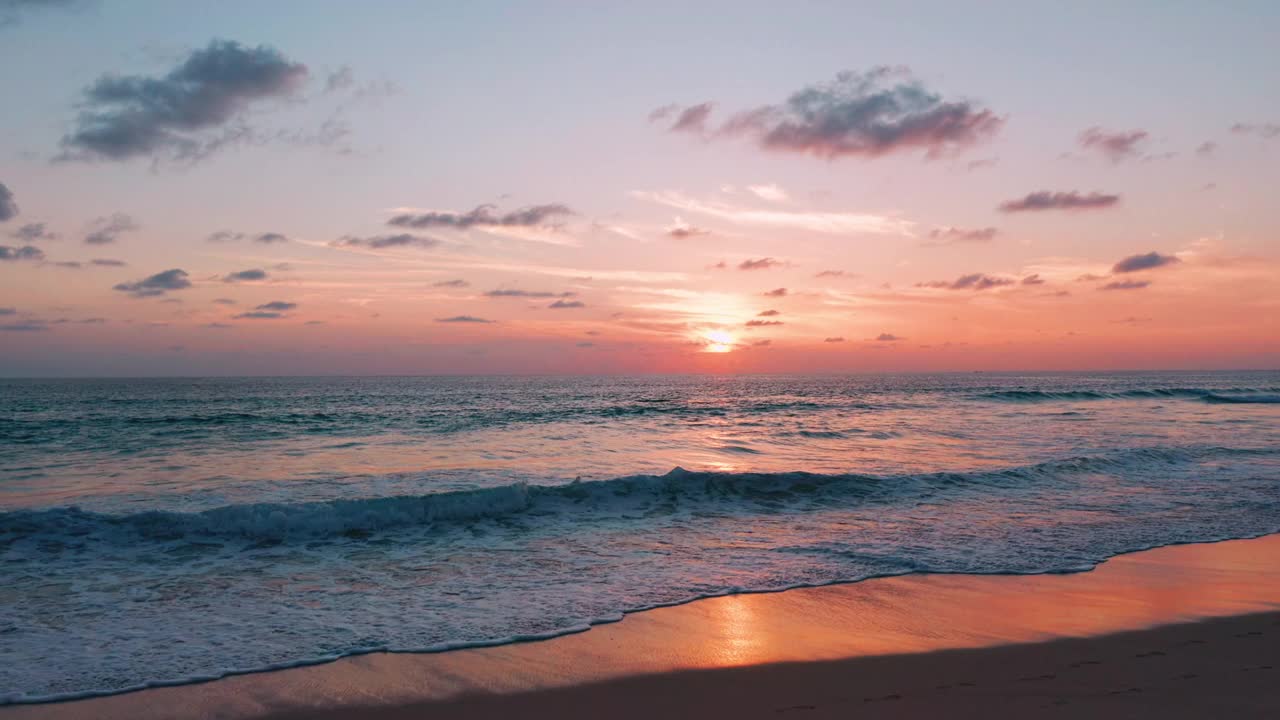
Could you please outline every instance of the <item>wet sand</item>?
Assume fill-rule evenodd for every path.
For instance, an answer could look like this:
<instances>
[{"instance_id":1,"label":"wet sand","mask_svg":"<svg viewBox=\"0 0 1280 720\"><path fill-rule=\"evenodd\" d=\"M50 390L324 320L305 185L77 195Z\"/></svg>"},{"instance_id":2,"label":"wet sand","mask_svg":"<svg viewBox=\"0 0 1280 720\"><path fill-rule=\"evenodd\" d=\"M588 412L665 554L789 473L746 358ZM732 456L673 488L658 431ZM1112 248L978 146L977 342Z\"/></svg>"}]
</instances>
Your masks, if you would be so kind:
<instances>
[{"instance_id":1,"label":"wet sand","mask_svg":"<svg viewBox=\"0 0 1280 720\"><path fill-rule=\"evenodd\" d=\"M0 718L209 718L670 717L694 716L797 717L1077 717L1280 717L1280 575L1280 535L1257 539L1170 547L1115 558L1086 574L1029 576L909 576L779 593L723 597L637 614L581 634L541 642L423 655L373 654L315 666L69 703L4 708Z\"/></svg>"}]
</instances>

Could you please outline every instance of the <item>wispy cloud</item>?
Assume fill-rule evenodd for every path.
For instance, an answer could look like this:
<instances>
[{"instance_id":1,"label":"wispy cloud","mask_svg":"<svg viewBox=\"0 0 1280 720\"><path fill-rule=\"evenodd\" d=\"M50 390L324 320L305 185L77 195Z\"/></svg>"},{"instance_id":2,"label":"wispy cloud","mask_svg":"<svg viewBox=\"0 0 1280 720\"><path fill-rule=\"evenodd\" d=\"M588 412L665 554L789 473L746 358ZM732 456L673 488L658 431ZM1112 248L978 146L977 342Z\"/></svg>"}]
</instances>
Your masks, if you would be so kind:
<instances>
[{"instance_id":1,"label":"wispy cloud","mask_svg":"<svg viewBox=\"0 0 1280 720\"><path fill-rule=\"evenodd\" d=\"M114 290L127 293L136 298L144 298L161 296L169 292L188 288L192 285L185 270L175 268L158 273L137 281L121 283L114 286Z\"/></svg>"},{"instance_id":2,"label":"wispy cloud","mask_svg":"<svg viewBox=\"0 0 1280 720\"><path fill-rule=\"evenodd\" d=\"M521 298L532 299L563 298L572 297L577 294L570 291L560 292L538 291L531 291L516 289L496 289L484 293L485 297L496 298Z\"/></svg>"},{"instance_id":3,"label":"wispy cloud","mask_svg":"<svg viewBox=\"0 0 1280 720\"><path fill-rule=\"evenodd\" d=\"M1083 149L1099 153L1111 162L1117 164L1126 160L1142 156L1141 147L1149 136L1147 131L1139 129L1135 130L1114 132L1105 130L1099 127L1091 127L1082 132L1079 137L1079 144Z\"/></svg>"},{"instance_id":4,"label":"wispy cloud","mask_svg":"<svg viewBox=\"0 0 1280 720\"><path fill-rule=\"evenodd\" d=\"M405 247L432 248L440 246L441 241L435 238L401 233L403 234L385 235L367 237L343 236L331 244L335 247L364 247L372 249L400 248Z\"/></svg>"},{"instance_id":5,"label":"wispy cloud","mask_svg":"<svg viewBox=\"0 0 1280 720\"><path fill-rule=\"evenodd\" d=\"M29 223L19 227L9 234L10 236L23 242L28 243L39 241L57 240L59 235L47 229L46 223Z\"/></svg>"},{"instance_id":6,"label":"wispy cloud","mask_svg":"<svg viewBox=\"0 0 1280 720\"><path fill-rule=\"evenodd\" d=\"M445 318L438 318L434 321L441 323L461 323L484 324L491 324L497 321L466 315L459 315Z\"/></svg>"},{"instance_id":7,"label":"wispy cloud","mask_svg":"<svg viewBox=\"0 0 1280 720\"><path fill-rule=\"evenodd\" d=\"M738 269L746 271L765 270L784 265L784 263L771 257L766 257L755 259L748 259L744 260L737 265Z\"/></svg>"},{"instance_id":8,"label":"wispy cloud","mask_svg":"<svg viewBox=\"0 0 1280 720\"><path fill-rule=\"evenodd\" d=\"M784 202L789 200L789 194L782 188L776 184L771 184L748 185L747 190L761 199L773 202Z\"/></svg>"},{"instance_id":9,"label":"wispy cloud","mask_svg":"<svg viewBox=\"0 0 1280 720\"><path fill-rule=\"evenodd\" d=\"M917 287L952 290L973 290L977 291L1014 284L1014 280L1007 278L992 276L981 273L974 273L961 276L954 281L933 281L917 283Z\"/></svg>"},{"instance_id":10,"label":"wispy cloud","mask_svg":"<svg viewBox=\"0 0 1280 720\"><path fill-rule=\"evenodd\" d=\"M940 246L971 243L983 243L992 241L998 234L997 228L992 227L976 228L943 227L931 230L929 234L930 241L922 243L926 246Z\"/></svg>"},{"instance_id":11,"label":"wispy cloud","mask_svg":"<svg viewBox=\"0 0 1280 720\"><path fill-rule=\"evenodd\" d=\"M0 245L0 261L19 261L23 260L38 261L45 259L45 254L40 248L29 245L16 247Z\"/></svg>"},{"instance_id":12,"label":"wispy cloud","mask_svg":"<svg viewBox=\"0 0 1280 720\"><path fill-rule=\"evenodd\" d=\"M498 213L495 205L481 205L467 212L437 211L398 214L388 220L387 224L396 227L420 229L433 228L447 228L463 230L475 227L481 228L498 227L523 227L546 226L556 219L576 214L567 205L557 203L529 206L505 213Z\"/></svg>"},{"instance_id":13,"label":"wispy cloud","mask_svg":"<svg viewBox=\"0 0 1280 720\"><path fill-rule=\"evenodd\" d=\"M697 213L744 225L793 228L828 234L845 234L862 233L903 236L912 236L913 222L886 215L848 213L791 211L771 209L753 209L715 201L702 201L674 191L633 191L631 196L688 212Z\"/></svg>"},{"instance_id":14,"label":"wispy cloud","mask_svg":"<svg viewBox=\"0 0 1280 720\"><path fill-rule=\"evenodd\" d=\"M1004 202L997 209L1007 213L1034 211L1059 210L1076 211L1103 209L1113 207L1119 203L1121 196L1096 192L1084 194L1074 191L1061 192L1040 191L1031 193L1021 198Z\"/></svg>"},{"instance_id":15,"label":"wispy cloud","mask_svg":"<svg viewBox=\"0 0 1280 720\"><path fill-rule=\"evenodd\" d=\"M1138 254L1126 257L1115 264L1112 269L1113 273L1121 274L1157 268L1181 262L1177 256L1162 255L1154 251L1146 254Z\"/></svg>"},{"instance_id":16,"label":"wispy cloud","mask_svg":"<svg viewBox=\"0 0 1280 720\"><path fill-rule=\"evenodd\" d=\"M1268 139L1280 137L1280 124L1272 123L1255 124L1249 123L1237 123L1231 126L1230 131L1235 134L1242 135L1252 135Z\"/></svg>"},{"instance_id":17,"label":"wispy cloud","mask_svg":"<svg viewBox=\"0 0 1280 720\"><path fill-rule=\"evenodd\" d=\"M550 309L577 309L586 307L585 303L575 300L569 300L559 299L547 306Z\"/></svg>"},{"instance_id":18,"label":"wispy cloud","mask_svg":"<svg viewBox=\"0 0 1280 720\"><path fill-rule=\"evenodd\" d=\"M669 225L665 230L667 236L677 239L685 239L710 234L709 230L697 227L686 222L678 216L670 227Z\"/></svg>"},{"instance_id":19,"label":"wispy cloud","mask_svg":"<svg viewBox=\"0 0 1280 720\"><path fill-rule=\"evenodd\" d=\"M1149 281L1135 280L1121 280L1108 283L1099 287L1099 290L1109 291L1120 290L1133 290L1146 288L1151 284Z\"/></svg>"},{"instance_id":20,"label":"wispy cloud","mask_svg":"<svg viewBox=\"0 0 1280 720\"><path fill-rule=\"evenodd\" d=\"M223 277L223 281L231 283L245 281L258 281L266 279L268 275L265 270L259 269L249 269L230 273Z\"/></svg>"},{"instance_id":21,"label":"wispy cloud","mask_svg":"<svg viewBox=\"0 0 1280 720\"><path fill-rule=\"evenodd\" d=\"M93 245L113 244L122 234L140 229L139 224L129 215L122 213L115 213L108 217L99 217L92 222L89 230L83 239L84 243Z\"/></svg>"}]
</instances>

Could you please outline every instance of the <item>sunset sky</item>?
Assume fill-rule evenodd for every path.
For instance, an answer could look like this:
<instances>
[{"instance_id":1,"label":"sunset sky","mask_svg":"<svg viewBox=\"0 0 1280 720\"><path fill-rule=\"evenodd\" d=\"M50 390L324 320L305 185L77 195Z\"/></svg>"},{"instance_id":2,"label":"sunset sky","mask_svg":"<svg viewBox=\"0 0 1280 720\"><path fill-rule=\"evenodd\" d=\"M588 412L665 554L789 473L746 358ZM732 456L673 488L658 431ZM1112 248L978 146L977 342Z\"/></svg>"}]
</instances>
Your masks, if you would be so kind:
<instances>
[{"instance_id":1,"label":"sunset sky","mask_svg":"<svg viewBox=\"0 0 1280 720\"><path fill-rule=\"evenodd\" d=\"M1280 358L1280 8L1271 2L986 3L979 12L953 3L625 3L218 2L0 0L0 376L109 375L730 372L1275 368Z\"/></svg>"}]
</instances>

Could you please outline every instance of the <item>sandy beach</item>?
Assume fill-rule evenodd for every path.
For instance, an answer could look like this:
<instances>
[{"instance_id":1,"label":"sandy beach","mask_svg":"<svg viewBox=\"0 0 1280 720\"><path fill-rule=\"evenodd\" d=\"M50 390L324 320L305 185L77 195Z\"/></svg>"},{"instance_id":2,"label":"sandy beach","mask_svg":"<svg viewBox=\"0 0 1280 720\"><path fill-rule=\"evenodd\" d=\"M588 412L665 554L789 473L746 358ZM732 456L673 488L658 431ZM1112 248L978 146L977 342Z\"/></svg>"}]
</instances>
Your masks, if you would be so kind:
<instances>
[{"instance_id":1,"label":"sandy beach","mask_svg":"<svg viewBox=\"0 0 1280 720\"><path fill-rule=\"evenodd\" d=\"M1248 540L1169 547L1117 557L1089 572L1063 575L1007 576L919 575L768 594L728 596L632 615L620 622L554 640L426 655L372 654L315 666L67 703L7 707L1 715L14 718L245 718L589 717L778 716L953 717L1148 717L1274 717L1280 710L1280 612L1280 535Z\"/></svg>"}]
</instances>

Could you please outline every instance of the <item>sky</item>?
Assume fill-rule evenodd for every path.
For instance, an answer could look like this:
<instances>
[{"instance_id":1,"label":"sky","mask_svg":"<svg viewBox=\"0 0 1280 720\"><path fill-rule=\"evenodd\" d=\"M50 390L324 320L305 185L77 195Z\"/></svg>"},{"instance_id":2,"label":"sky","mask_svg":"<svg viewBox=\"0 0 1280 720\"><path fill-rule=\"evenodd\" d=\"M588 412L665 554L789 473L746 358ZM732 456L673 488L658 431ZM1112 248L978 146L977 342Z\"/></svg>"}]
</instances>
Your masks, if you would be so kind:
<instances>
[{"instance_id":1,"label":"sky","mask_svg":"<svg viewBox=\"0 0 1280 720\"><path fill-rule=\"evenodd\" d=\"M1270 2L986 3L675 3L169 2L142 0L0 0L0 376L839 372L1274 368L1280 365L1280 59L1280 6Z\"/></svg>"}]
</instances>

